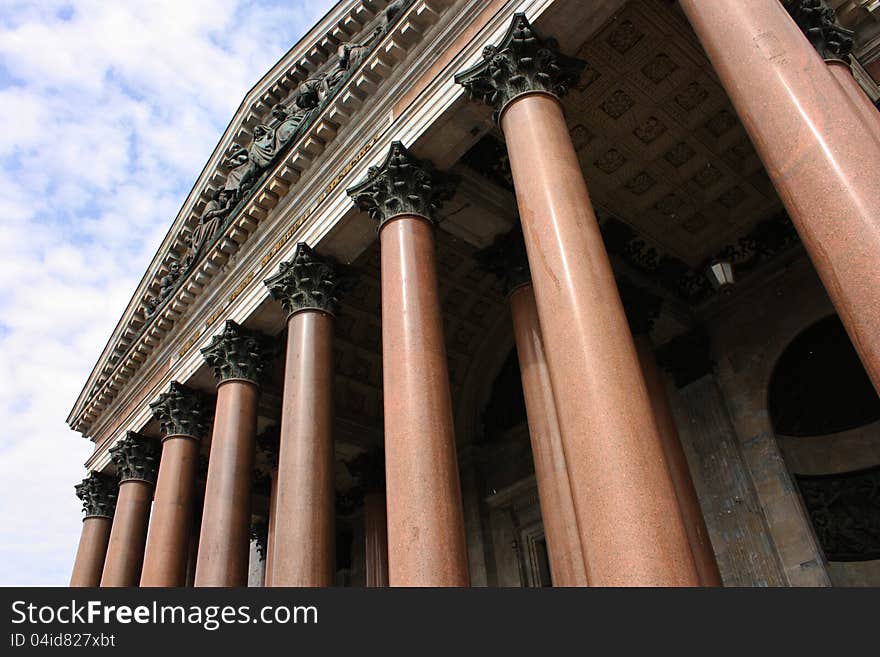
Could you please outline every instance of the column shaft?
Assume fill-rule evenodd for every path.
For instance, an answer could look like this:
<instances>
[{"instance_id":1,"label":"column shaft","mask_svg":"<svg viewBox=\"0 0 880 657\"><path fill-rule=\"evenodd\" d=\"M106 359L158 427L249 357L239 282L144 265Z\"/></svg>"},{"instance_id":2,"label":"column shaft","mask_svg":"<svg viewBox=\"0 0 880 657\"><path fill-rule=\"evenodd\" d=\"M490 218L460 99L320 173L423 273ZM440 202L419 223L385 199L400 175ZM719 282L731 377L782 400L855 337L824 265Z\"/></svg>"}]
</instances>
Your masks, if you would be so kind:
<instances>
[{"instance_id":1,"label":"column shaft","mask_svg":"<svg viewBox=\"0 0 880 657\"><path fill-rule=\"evenodd\" d=\"M133 587L138 585L142 569L148 524L153 493L153 484L135 478L120 482L116 509L113 520L103 572L100 585L104 587Z\"/></svg>"},{"instance_id":2,"label":"column shaft","mask_svg":"<svg viewBox=\"0 0 880 657\"><path fill-rule=\"evenodd\" d=\"M663 449L700 581L703 586L720 586L722 582L716 559L680 438L670 406L662 375L657 365L653 347L647 335L635 336L635 344L647 389L658 425Z\"/></svg>"},{"instance_id":3,"label":"column shaft","mask_svg":"<svg viewBox=\"0 0 880 657\"><path fill-rule=\"evenodd\" d=\"M332 384L333 375L332 354L333 317L327 313L316 310L302 310L291 315L288 321L288 336L277 479L277 498L273 528L272 586L333 586L335 567L334 449L333 439Z\"/></svg>"},{"instance_id":4,"label":"column shaft","mask_svg":"<svg viewBox=\"0 0 880 657\"><path fill-rule=\"evenodd\" d=\"M598 586L629 585L694 585L699 582L664 459L656 425L617 288L559 101L545 92L519 96L508 104L500 119L507 145L562 436L589 583Z\"/></svg>"},{"instance_id":5,"label":"column shaft","mask_svg":"<svg viewBox=\"0 0 880 657\"><path fill-rule=\"evenodd\" d=\"M152 514L146 546L141 582L141 586L179 587L186 585L186 573L191 530L193 522L200 443L194 436L175 435L164 438Z\"/></svg>"},{"instance_id":6,"label":"column shaft","mask_svg":"<svg viewBox=\"0 0 880 657\"><path fill-rule=\"evenodd\" d=\"M256 383L241 379L227 379L218 384L216 411L211 444L194 586L226 586L243 587L247 585L249 543L250 539L251 492L255 456L258 389Z\"/></svg>"},{"instance_id":7,"label":"column shaft","mask_svg":"<svg viewBox=\"0 0 880 657\"><path fill-rule=\"evenodd\" d=\"M852 73L852 69L846 62L839 60L826 60L827 68L840 86L847 99L880 144L880 113L864 92Z\"/></svg>"},{"instance_id":8,"label":"column shaft","mask_svg":"<svg viewBox=\"0 0 880 657\"><path fill-rule=\"evenodd\" d=\"M97 587L100 583L112 525L112 518L100 516L84 517L80 541L76 555L70 582L70 587Z\"/></svg>"},{"instance_id":9,"label":"column shaft","mask_svg":"<svg viewBox=\"0 0 880 657\"><path fill-rule=\"evenodd\" d=\"M276 469L270 474L270 488L269 511L267 534L264 586L271 586L272 578L272 572L276 515L277 501L277 488L278 478Z\"/></svg>"},{"instance_id":10,"label":"column shaft","mask_svg":"<svg viewBox=\"0 0 880 657\"><path fill-rule=\"evenodd\" d=\"M776 188L875 387L880 391L880 306L876 297L880 284L880 175L880 145L860 115L850 105L840 102L840 85L777 0L680 0L680 4L694 28Z\"/></svg>"},{"instance_id":11,"label":"column shaft","mask_svg":"<svg viewBox=\"0 0 880 657\"><path fill-rule=\"evenodd\" d=\"M387 526L386 497L384 492L367 493L364 497L365 560L366 587L388 587L388 549Z\"/></svg>"},{"instance_id":12,"label":"column shaft","mask_svg":"<svg viewBox=\"0 0 880 657\"><path fill-rule=\"evenodd\" d=\"M463 517L449 384L435 261L434 227L429 220L417 215L398 215L385 222L380 229L382 281L382 316L386 481L388 524L389 580L391 586L468 586L468 571Z\"/></svg>"},{"instance_id":13,"label":"column shaft","mask_svg":"<svg viewBox=\"0 0 880 657\"><path fill-rule=\"evenodd\" d=\"M533 289L531 283L515 288L510 295L510 304L525 401L537 483L552 578L554 586L587 586L587 581L581 544L551 382L545 354Z\"/></svg>"}]
</instances>

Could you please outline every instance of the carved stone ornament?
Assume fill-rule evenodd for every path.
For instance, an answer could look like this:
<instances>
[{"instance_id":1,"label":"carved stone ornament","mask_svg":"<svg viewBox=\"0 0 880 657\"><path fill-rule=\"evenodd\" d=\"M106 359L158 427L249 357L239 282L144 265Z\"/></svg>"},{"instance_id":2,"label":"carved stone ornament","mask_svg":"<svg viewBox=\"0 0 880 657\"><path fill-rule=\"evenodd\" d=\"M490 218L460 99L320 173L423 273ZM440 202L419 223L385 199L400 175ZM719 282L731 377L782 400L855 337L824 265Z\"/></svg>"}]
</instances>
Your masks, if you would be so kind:
<instances>
[{"instance_id":1,"label":"carved stone ornament","mask_svg":"<svg viewBox=\"0 0 880 657\"><path fill-rule=\"evenodd\" d=\"M215 377L221 382L230 379L244 379L258 384L271 359L277 354L277 345L273 339L261 333L244 328L231 320L227 320L220 334L213 336L210 345L200 350L205 361L214 371Z\"/></svg>"},{"instance_id":2,"label":"carved stone ornament","mask_svg":"<svg viewBox=\"0 0 880 657\"><path fill-rule=\"evenodd\" d=\"M153 416L160 422L164 436L177 435L183 435L201 438L207 435L211 424L214 407L214 403L211 398L176 381L172 381L168 392L160 394L158 400L150 404Z\"/></svg>"},{"instance_id":3,"label":"carved stone ornament","mask_svg":"<svg viewBox=\"0 0 880 657\"><path fill-rule=\"evenodd\" d=\"M414 214L436 221L435 213L445 201L452 197L457 180L455 176L436 170L430 161L416 159L399 141L394 141L382 165L370 167L366 179L348 189L347 193L360 208L369 212L370 217L379 222L380 227L391 218L403 214Z\"/></svg>"},{"instance_id":4,"label":"carved stone ornament","mask_svg":"<svg viewBox=\"0 0 880 657\"><path fill-rule=\"evenodd\" d=\"M496 236L491 245L475 252L474 257L482 270L493 274L503 282L506 294L531 280L525 245L519 221L517 220L516 226L509 232Z\"/></svg>"},{"instance_id":5,"label":"carved stone ornament","mask_svg":"<svg viewBox=\"0 0 880 657\"><path fill-rule=\"evenodd\" d=\"M787 10L807 38L823 59L838 59L847 62L853 46L854 33L850 30L844 28L838 23L835 10L827 4L826 0L788 0L783 3Z\"/></svg>"},{"instance_id":6,"label":"carved stone ornament","mask_svg":"<svg viewBox=\"0 0 880 657\"><path fill-rule=\"evenodd\" d=\"M494 108L496 119L509 101L522 94L532 92L546 92L562 98L570 86L576 82L587 64L583 61L560 54L555 39L543 39L535 32L524 13L519 12L514 15L510 27L499 45L487 45L483 50L481 62L455 75L455 82L463 86L472 98L486 103Z\"/></svg>"},{"instance_id":7,"label":"carved stone ornament","mask_svg":"<svg viewBox=\"0 0 880 657\"><path fill-rule=\"evenodd\" d=\"M151 484L155 484L158 471L161 449L159 442L129 430L125 437L110 449L111 460L116 467L120 482L135 480L145 481Z\"/></svg>"},{"instance_id":8,"label":"carved stone ornament","mask_svg":"<svg viewBox=\"0 0 880 657\"><path fill-rule=\"evenodd\" d=\"M75 486L76 495L82 501L85 518L94 517L101 517L112 518L114 514L118 491L118 479L112 476L92 471L81 483Z\"/></svg>"},{"instance_id":9,"label":"carved stone ornament","mask_svg":"<svg viewBox=\"0 0 880 657\"><path fill-rule=\"evenodd\" d=\"M634 336L645 335L652 330L654 322L659 315L662 304L662 299L652 294L646 289L637 286L627 279L621 278L618 282L618 288L631 331Z\"/></svg>"},{"instance_id":10,"label":"carved stone ornament","mask_svg":"<svg viewBox=\"0 0 880 657\"><path fill-rule=\"evenodd\" d=\"M305 242L299 242L290 261L280 263L278 273L264 281L273 299L280 302L288 314L307 309L319 310L335 315L338 310L338 304L341 296L353 286L356 280L353 269L338 263L332 258L319 256Z\"/></svg>"}]
</instances>

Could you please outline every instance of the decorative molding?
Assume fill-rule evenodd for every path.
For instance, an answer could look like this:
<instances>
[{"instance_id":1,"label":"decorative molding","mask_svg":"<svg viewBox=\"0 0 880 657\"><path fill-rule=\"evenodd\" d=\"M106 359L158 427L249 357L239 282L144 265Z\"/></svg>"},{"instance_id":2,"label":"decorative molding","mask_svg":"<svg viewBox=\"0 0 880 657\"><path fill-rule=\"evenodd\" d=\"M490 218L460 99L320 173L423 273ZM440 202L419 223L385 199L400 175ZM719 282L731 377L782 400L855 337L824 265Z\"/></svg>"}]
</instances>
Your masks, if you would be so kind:
<instances>
[{"instance_id":1,"label":"decorative molding","mask_svg":"<svg viewBox=\"0 0 880 657\"><path fill-rule=\"evenodd\" d=\"M474 252L474 257L481 269L496 276L503 283L506 295L517 287L530 282L531 278L524 239L518 217L514 228L506 233L497 235L491 245Z\"/></svg>"},{"instance_id":2,"label":"decorative molding","mask_svg":"<svg viewBox=\"0 0 880 657\"><path fill-rule=\"evenodd\" d=\"M243 379L258 384L270 361L278 352L277 344L274 339L261 333L244 328L232 320L227 320L220 334L213 336L210 344L201 350L204 360L214 371L215 378L220 382L230 379Z\"/></svg>"},{"instance_id":3,"label":"decorative molding","mask_svg":"<svg viewBox=\"0 0 880 657\"><path fill-rule=\"evenodd\" d=\"M159 421L164 436L179 435L191 436L200 439L208 435L211 426L215 404L214 400L210 397L176 381L172 381L168 392L162 393L157 400L149 405L155 419Z\"/></svg>"},{"instance_id":4,"label":"decorative molding","mask_svg":"<svg viewBox=\"0 0 880 657\"><path fill-rule=\"evenodd\" d=\"M158 472L161 450L159 442L155 440L128 430L125 437L110 449L111 459L116 468L121 483L132 480L144 481L154 485Z\"/></svg>"},{"instance_id":5,"label":"decorative molding","mask_svg":"<svg viewBox=\"0 0 880 657\"><path fill-rule=\"evenodd\" d=\"M370 166L366 179L345 190L359 208L368 212L371 218L377 221L380 227L391 218L404 214L418 215L437 222L436 212L446 200L451 198L458 180L456 176L436 170L430 161L417 159L400 141L393 141L381 166Z\"/></svg>"},{"instance_id":6,"label":"decorative molding","mask_svg":"<svg viewBox=\"0 0 880 657\"><path fill-rule=\"evenodd\" d=\"M848 63L853 46L854 32L841 26L837 20L835 10L827 4L825 0L785 0L783 4L798 26L823 59L837 59Z\"/></svg>"},{"instance_id":7,"label":"decorative molding","mask_svg":"<svg viewBox=\"0 0 880 657\"><path fill-rule=\"evenodd\" d=\"M81 483L75 486L76 496L82 501L85 518L94 517L100 517L113 518L117 499L119 481L116 477L92 471Z\"/></svg>"},{"instance_id":8,"label":"decorative molding","mask_svg":"<svg viewBox=\"0 0 880 657\"><path fill-rule=\"evenodd\" d=\"M353 287L357 280L354 269L340 264L334 258L318 256L304 241L296 244L292 260L280 263L278 273L264 281L273 299L280 302L284 310L289 314L308 309L323 311L335 316L338 310L338 304L342 295Z\"/></svg>"},{"instance_id":9,"label":"decorative molding","mask_svg":"<svg viewBox=\"0 0 880 657\"><path fill-rule=\"evenodd\" d=\"M838 474L814 476L794 475L815 531L828 561L862 561L880 559L880 466L862 470Z\"/></svg>"},{"instance_id":10,"label":"decorative molding","mask_svg":"<svg viewBox=\"0 0 880 657\"><path fill-rule=\"evenodd\" d=\"M543 92L562 97L570 86L576 83L587 63L558 53L558 45L554 39L542 39L534 30L523 12L518 12L514 16L507 32L498 45L487 45L482 52L482 61L455 75L455 82L461 85L472 99L484 102L494 108L496 120L510 100L520 95L532 92Z\"/></svg>"},{"instance_id":11,"label":"decorative molding","mask_svg":"<svg viewBox=\"0 0 880 657\"><path fill-rule=\"evenodd\" d=\"M227 215L213 242L206 241L198 265L185 275L187 245L192 239L192 229L205 214L204 209L214 199L220 208L225 207L217 193L226 188L224 168L211 172L223 153L217 149L175 222L175 226L153 262L132 303L118 325L67 420L71 427L85 434L215 275L221 272L229 257L236 252L340 131L425 34L453 0L407 0L389 4L383 14L376 18L377 8L385 3L365 0L332 10L344 18L322 40L289 68L283 68L295 55L288 54L273 70L283 77L248 110L243 105L238 114L245 117L241 126L230 125L221 144L227 152L233 142L245 147L251 143L250 133L258 124L276 130L288 118L279 111L270 118L271 110L280 104L290 109L301 92L311 88L322 99L310 125L304 128L249 190L249 196ZM299 229L309 217L303 216L296 221ZM314 81L317 76L328 82L324 87ZM319 203L327 197L322 193Z\"/></svg>"}]
</instances>

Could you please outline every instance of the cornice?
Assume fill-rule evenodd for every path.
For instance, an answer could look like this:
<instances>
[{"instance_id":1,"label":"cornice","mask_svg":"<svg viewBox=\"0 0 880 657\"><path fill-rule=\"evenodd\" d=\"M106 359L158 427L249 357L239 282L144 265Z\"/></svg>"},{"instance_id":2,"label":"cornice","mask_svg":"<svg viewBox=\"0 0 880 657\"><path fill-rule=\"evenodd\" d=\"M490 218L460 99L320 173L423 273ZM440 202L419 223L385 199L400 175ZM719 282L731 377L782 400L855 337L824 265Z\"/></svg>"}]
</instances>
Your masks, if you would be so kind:
<instances>
[{"instance_id":1,"label":"cornice","mask_svg":"<svg viewBox=\"0 0 880 657\"><path fill-rule=\"evenodd\" d=\"M210 160L159 252L151 267L86 384L68 418L71 427L87 435L96 420L125 387L127 383L210 283L305 173L357 111L442 13L453 0L410 0L404 12L375 45L360 66L355 69L306 131L266 173L221 235L212 242L207 253L182 281L170 281L174 291L153 311L146 329L143 304L134 300L154 297L169 278L169 263L180 257L182 243L189 237L189 227L196 223L207 202L204 194L195 192L223 182L216 179L219 160L232 143L241 143L249 123L258 122L268 115L282 86L289 98L302 80L329 60L339 43L326 35L336 30L336 39L359 40L372 26L369 19L376 17L374 9L390 3L382 2L351 3L347 17L359 16L354 22L366 30L350 35L339 27L341 18L333 24L327 17L324 46L291 52L272 72L283 71L288 83L275 82L279 89L259 93L266 85L271 73L251 93Z\"/></svg>"},{"instance_id":2,"label":"cornice","mask_svg":"<svg viewBox=\"0 0 880 657\"><path fill-rule=\"evenodd\" d=\"M221 318L244 322L269 297L261 277L276 270L280 262L291 257L295 243L301 241L317 246L341 219L356 211L345 192L346 185L366 174L368 166L380 163L393 139L414 144L464 93L452 80L453 73L479 58L484 43L500 38L507 29L513 11L526 11L532 20L538 19L555 0L508 0L442 68L436 70L420 92L399 114L391 112L397 101L433 67L438 53L451 46L470 27L484 0L460 0L455 10L445 12L430 33L424 28L425 39L414 45L404 67L397 67L393 85L376 96L345 132L344 137L331 143L312 168L265 220L266 228L245 244L225 269L227 274L201 294L176 328L174 338L159 344L159 350L136 375L139 385L148 383L153 397L174 379L186 382L203 364L197 348L206 344ZM144 397L146 389L131 385L114 402L114 409L125 409L123 416L102 414L87 432L100 442L86 466L99 470L109 465L108 449L126 429L141 429L152 417ZM160 374L167 365L171 371ZM335 184L332 194L327 188Z\"/></svg>"}]
</instances>

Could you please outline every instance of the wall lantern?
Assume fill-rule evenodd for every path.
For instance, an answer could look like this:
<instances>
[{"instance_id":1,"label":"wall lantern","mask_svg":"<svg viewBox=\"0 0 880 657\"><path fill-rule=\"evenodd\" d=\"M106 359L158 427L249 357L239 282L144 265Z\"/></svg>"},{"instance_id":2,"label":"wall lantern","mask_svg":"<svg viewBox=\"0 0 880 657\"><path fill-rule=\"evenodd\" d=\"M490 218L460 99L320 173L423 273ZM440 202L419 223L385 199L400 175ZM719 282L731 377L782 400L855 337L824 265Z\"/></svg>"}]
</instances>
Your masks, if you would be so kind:
<instances>
[{"instance_id":1,"label":"wall lantern","mask_svg":"<svg viewBox=\"0 0 880 657\"><path fill-rule=\"evenodd\" d=\"M715 260L710 264L707 274L713 286L716 290L729 291L735 280L734 272L732 263L728 260Z\"/></svg>"}]
</instances>

